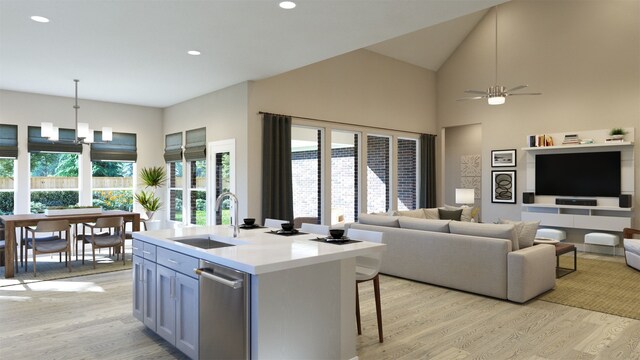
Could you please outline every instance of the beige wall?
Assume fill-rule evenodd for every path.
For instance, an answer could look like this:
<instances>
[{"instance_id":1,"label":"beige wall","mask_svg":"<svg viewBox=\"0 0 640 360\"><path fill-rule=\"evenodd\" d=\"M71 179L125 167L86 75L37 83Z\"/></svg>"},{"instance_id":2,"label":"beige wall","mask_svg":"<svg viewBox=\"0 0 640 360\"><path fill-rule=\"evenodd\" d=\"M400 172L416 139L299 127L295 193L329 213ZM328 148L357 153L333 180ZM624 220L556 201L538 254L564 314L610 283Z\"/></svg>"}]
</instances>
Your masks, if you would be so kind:
<instances>
[{"instance_id":1,"label":"beige wall","mask_svg":"<svg viewBox=\"0 0 640 360\"><path fill-rule=\"evenodd\" d=\"M53 122L56 126L73 129L75 125L74 119L73 98L0 90L0 123L13 124L18 124L19 156L17 166L16 213L25 213L29 211L28 197L29 193L29 159L27 147L27 126L39 126L42 121ZM155 166L163 164L162 153L158 151L157 144L162 138L162 110L154 108L79 99L78 121L89 123L92 128L98 130L103 126L111 126L115 132L137 133L138 169L142 166ZM91 189L91 180L89 176L82 177L82 174L90 174L90 170L82 171L90 167L89 148L85 145L81 160L81 174L80 183L82 188ZM80 203L87 206L91 201L91 193L86 191Z\"/></svg>"},{"instance_id":2,"label":"beige wall","mask_svg":"<svg viewBox=\"0 0 640 360\"><path fill-rule=\"evenodd\" d=\"M444 133L445 141L443 168L443 178L448 180L446 184L450 185L444 188L444 193L443 204L455 205L455 188L466 188L462 184L461 157L468 155L481 155L482 151L482 128L480 124L471 124L467 125L450 127L446 128Z\"/></svg>"},{"instance_id":3,"label":"beige wall","mask_svg":"<svg viewBox=\"0 0 640 360\"><path fill-rule=\"evenodd\" d=\"M248 156L247 129L248 83L244 82L239 84L186 101L164 109L163 120L163 133L167 134L205 127L206 131L207 143L220 140L235 139L236 143L236 179L235 190L239 197L239 214L240 218L247 217L249 200L247 195L248 177L247 160ZM216 199L208 199L208 202L212 202ZM163 139L161 144L165 144Z\"/></svg>"},{"instance_id":4,"label":"beige wall","mask_svg":"<svg viewBox=\"0 0 640 360\"><path fill-rule=\"evenodd\" d=\"M273 77L251 83L249 94L249 171L250 212L259 218L261 209L261 118L259 111L291 115L367 126L371 126L423 133L436 133L435 110L435 73L431 71L365 50L358 50Z\"/></svg>"},{"instance_id":5,"label":"beige wall","mask_svg":"<svg viewBox=\"0 0 640 360\"><path fill-rule=\"evenodd\" d=\"M465 89L483 89L493 84L494 64L494 12L490 11L437 73L437 110L439 128L475 123L482 123L483 193L483 221L493 221L499 217L518 218L520 214L521 194L525 184L524 152L519 149L526 146L525 137L529 134L602 129L617 127L638 127L640 123L640 1L528 1L516 0L499 6L499 55L499 83L508 87L524 84L530 85L529 90L543 92L541 96L510 97L504 106L489 106L483 101L456 102ZM490 204L490 150L518 148L517 205ZM640 147L635 146L635 162L639 161ZM640 189L640 177L636 175L635 188ZM639 198L635 195L634 204L637 209L640 204ZM441 183L439 190L440 195L445 191ZM636 214L635 226L640 223Z\"/></svg>"}]
</instances>

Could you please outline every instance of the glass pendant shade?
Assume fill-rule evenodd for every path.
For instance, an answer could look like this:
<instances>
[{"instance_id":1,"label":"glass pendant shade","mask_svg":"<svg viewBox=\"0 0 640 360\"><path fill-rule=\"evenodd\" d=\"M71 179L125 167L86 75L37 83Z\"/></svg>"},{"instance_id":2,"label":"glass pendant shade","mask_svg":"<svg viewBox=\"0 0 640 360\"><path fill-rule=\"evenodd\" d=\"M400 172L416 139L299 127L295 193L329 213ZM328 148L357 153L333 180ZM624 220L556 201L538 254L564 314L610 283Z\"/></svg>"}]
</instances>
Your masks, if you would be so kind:
<instances>
[{"instance_id":1,"label":"glass pendant shade","mask_svg":"<svg viewBox=\"0 0 640 360\"><path fill-rule=\"evenodd\" d=\"M103 127L102 130L102 141L112 141L113 137L112 127Z\"/></svg>"},{"instance_id":2,"label":"glass pendant shade","mask_svg":"<svg viewBox=\"0 0 640 360\"><path fill-rule=\"evenodd\" d=\"M51 141L58 141L59 139L59 128L57 127L52 127L51 133L49 134L48 139Z\"/></svg>"},{"instance_id":3,"label":"glass pendant shade","mask_svg":"<svg viewBox=\"0 0 640 360\"><path fill-rule=\"evenodd\" d=\"M89 132L89 124L87 123L80 123L80 121L77 125L77 132L76 136L79 138L85 138L88 136Z\"/></svg>"},{"instance_id":4,"label":"glass pendant shade","mask_svg":"<svg viewBox=\"0 0 640 360\"><path fill-rule=\"evenodd\" d=\"M41 137L48 138L50 137L53 131L53 123L49 122L42 122L41 125Z\"/></svg>"},{"instance_id":5,"label":"glass pendant shade","mask_svg":"<svg viewBox=\"0 0 640 360\"><path fill-rule=\"evenodd\" d=\"M84 142L87 143L93 143L94 141L94 130L92 129L88 129L88 131L85 137L84 138Z\"/></svg>"}]
</instances>

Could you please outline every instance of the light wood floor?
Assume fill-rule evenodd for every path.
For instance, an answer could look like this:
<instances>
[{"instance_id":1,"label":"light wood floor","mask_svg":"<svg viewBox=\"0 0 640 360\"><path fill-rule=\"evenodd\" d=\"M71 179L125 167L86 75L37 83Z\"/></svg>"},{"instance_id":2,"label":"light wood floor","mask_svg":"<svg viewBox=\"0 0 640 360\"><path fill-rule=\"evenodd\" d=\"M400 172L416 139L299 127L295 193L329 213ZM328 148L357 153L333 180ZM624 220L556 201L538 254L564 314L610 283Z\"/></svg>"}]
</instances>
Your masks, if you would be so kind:
<instances>
[{"instance_id":1,"label":"light wood floor","mask_svg":"<svg viewBox=\"0 0 640 360\"><path fill-rule=\"evenodd\" d=\"M363 335L358 337L358 352L361 359L640 359L640 321L535 300L522 305L382 275L381 286L385 342L378 344L372 288L369 284L361 284ZM182 354L147 329L131 316L131 274L129 270L109 273L14 287L0 287L0 359L183 359Z\"/></svg>"}]
</instances>

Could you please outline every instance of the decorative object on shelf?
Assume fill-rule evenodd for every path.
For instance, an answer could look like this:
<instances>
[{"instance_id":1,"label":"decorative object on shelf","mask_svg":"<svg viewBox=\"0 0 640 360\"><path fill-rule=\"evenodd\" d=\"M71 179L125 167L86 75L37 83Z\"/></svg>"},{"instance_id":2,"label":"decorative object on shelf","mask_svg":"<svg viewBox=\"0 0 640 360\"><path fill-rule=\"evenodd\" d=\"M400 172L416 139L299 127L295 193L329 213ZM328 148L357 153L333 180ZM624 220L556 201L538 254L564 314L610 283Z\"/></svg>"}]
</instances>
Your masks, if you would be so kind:
<instances>
[{"instance_id":1,"label":"decorative object on shelf","mask_svg":"<svg viewBox=\"0 0 640 360\"><path fill-rule=\"evenodd\" d=\"M491 157L492 167L516 167L516 149L510 149L506 150L491 150Z\"/></svg>"},{"instance_id":2,"label":"decorative object on shelf","mask_svg":"<svg viewBox=\"0 0 640 360\"><path fill-rule=\"evenodd\" d=\"M516 190L516 170L510 170L508 171L492 171L492 203L502 203L515 204L516 202L515 196Z\"/></svg>"},{"instance_id":3,"label":"decorative object on shelf","mask_svg":"<svg viewBox=\"0 0 640 360\"><path fill-rule=\"evenodd\" d=\"M75 144L89 144L94 143L94 130L89 128L89 123L78 123L78 110L80 107L78 104L78 79L74 79L75 85L75 103L73 107L75 111L75 139L69 141ZM52 122L41 122L41 136L53 142L63 142L69 140L59 140L59 127L54 127ZM102 127L102 142L104 143L112 141L113 133L111 127Z\"/></svg>"},{"instance_id":4,"label":"decorative object on shelf","mask_svg":"<svg viewBox=\"0 0 640 360\"><path fill-rule=\"evenodd\" d=\"M478 94L478 96L467 97L458 99L456 101L467 100L487 99L488 105L500 105L505 103L506 97L517 95L542 95L538 92L534 93L514 93L514 92L528 87L528 85L520 85L507 90L505 86L498 85L498 8L496 5L495 10L495 80L494 85L489 87L486 91L474 90L465 90L464 92L468 94Z\"/></svg>"},{"instance_id":5,"label":"decorative object on shelf","mask_svg":"<svg viewBox=\"0 0 640 360\"><path fill-rule=\"evenodd\" d=\"M581 143L581 139L579 138L577 134L566 134L562 143L562 145L576 145Z\"/></svg>"},{"instance_id":6,"label":"decorative object on shelf","mask_svg":"<svg viewBox=\"0 0 640 360\"><path fill-rule=\"evenodd\" d=\"M165 184L167 177L164 167L160 166L154 167L146 167L141 169L139 175L142 182L147 189L152 188L148 191L142 190L134 195L135 200L143 207L149 220L154 216L155 212L159 210L162 206L160 199L156 194L157 189Z\"/></svg>"},{"instance_id":7,"label":"decorative object on shelf","mask_svg":"<svg viewBox=\"0 0 640 360\"><path fill-rule=\"evenodd\" d=\"M102 213L102 207L84 206L74 206L72 207L49 207L44 210L45 216L55 216L70 215L93 214L98 213Z\"/></svg>"},{"instance_id":8,"label":"decorative object on shelf","mask_svg":"<svg viewBox=\"0 0 640 360\"><path fill-rule=\"evenodd\" d=\"M607 142L623 142L624 138L627 133L623 128L612 128L609 133L610 137L605 140Z\"/></svg>"},{"instance_id":9,"label":"decorative object on shelf","mask_svg":"<svg viewBox=\"0 0 640 360\"><path fill-rule=\"evenodd\" d=\"M539 147L554 146L553 136L545 134L540 134L538 135L529 135L527 139L527 145L530 147Z\"/></svg>"}]
</instances>

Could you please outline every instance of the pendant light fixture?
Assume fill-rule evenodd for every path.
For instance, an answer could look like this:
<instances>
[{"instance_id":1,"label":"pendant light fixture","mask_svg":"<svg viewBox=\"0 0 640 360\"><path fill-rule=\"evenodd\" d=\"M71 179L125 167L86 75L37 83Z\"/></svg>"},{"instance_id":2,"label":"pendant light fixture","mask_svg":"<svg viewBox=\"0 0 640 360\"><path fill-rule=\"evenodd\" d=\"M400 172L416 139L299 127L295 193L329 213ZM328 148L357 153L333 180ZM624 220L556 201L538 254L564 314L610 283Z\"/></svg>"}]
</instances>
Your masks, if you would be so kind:
<instances>
[{"instance_id":1,"label":"pendant light fixture","mask_svg":"<svg viewBox=\"0 0 640 360\"><path fill-rule=\"evenodd\" d=\"M66 142L70 141L76 144L89 144L94 143L94 130L90 128L88 123L82 123L78 122L78 111L80 107L78 104L78 79L74 79L75 85L75 103L73 107L75 111L75 134L76 136L74 140L59 140L59 128L54 126L54 124L50 122L41 122L41 137L47 138L49 141L56 142ZM108 142L112 141L113 133L111 127L102 127L102 142Z\"/></svg>"}]
</instances>

